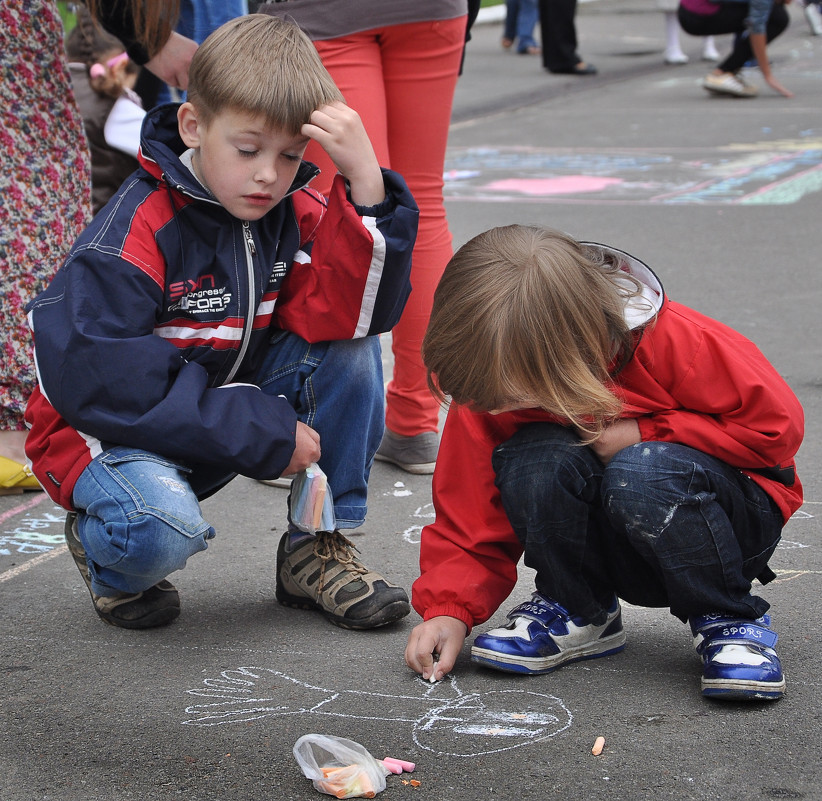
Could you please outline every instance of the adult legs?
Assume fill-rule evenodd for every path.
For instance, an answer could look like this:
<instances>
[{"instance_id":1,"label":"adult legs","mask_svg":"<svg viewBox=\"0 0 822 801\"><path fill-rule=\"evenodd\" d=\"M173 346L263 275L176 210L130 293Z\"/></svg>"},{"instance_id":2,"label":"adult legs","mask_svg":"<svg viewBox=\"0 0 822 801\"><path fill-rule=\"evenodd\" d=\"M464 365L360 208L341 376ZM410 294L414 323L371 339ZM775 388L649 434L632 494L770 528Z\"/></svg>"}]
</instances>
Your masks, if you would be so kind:
<instances>
[{"instance_id":1,"label":"adult legs","mask_svg":"<svg viewBox=\"0 0 822 801\"><path fill-rule=\"evenodd\" d=\"M426 374L420 353L422 338L429 319L434 290L453 249L442 196L444 159L454 93L464 44L465 17L453 20L392 26L387 28L316 43L319 54L351 106L361 115L381 164L396 170L405 178L420 208L419 230L413 253L412 291L401 320L391 333L395 368L387 392L386 424L391 431L406 437L438 430L439 405L427 389ZM328 161L310 145L307 157L323 166Z\"/></svg>"},{"instance_id":2,"label":"adult legs","mask_svg":"<svg viewBox=\"0 0 822 801\"><path fill-rule=\"evenodd\" d=\"M575 23L577 0L539 0L539 15L541 35L543 65L548 71L561 73L572 71L582 60L577 52L577 39Z\"/></svg>"}]
</instances>

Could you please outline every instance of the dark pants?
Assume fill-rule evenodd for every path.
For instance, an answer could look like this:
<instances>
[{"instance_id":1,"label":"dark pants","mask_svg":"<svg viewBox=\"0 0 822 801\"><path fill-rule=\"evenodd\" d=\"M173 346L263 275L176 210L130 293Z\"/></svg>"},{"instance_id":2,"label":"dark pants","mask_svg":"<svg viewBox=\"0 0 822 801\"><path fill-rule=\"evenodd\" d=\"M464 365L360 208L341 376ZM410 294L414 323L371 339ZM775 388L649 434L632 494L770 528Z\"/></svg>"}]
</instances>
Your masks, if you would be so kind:
<instances>
[{"instance_id":1,"label":"dark pants","mask_svg":"<svg viewBox=\"0 0 822 801\"><path fill-rule=\"evenodd\" d=\"M696 14L679 6L678 17L680 25L685 32L691 35L700 37L732 33L739 34L736 38L732 52L718 67L723 72L737 73L753 56L745 22L749 12L749 4L741 2L719 2L717 13L709 15ZM784 4L774 3L766 25L766 41L770 42L778 36L789 26L789 16Z\"/></svg>"},{"instance_id":2,"label":"dark pants","mask_svg":"<svg viewBox=\"0 0 822 801\"><path fill-rule=\"evenodd\" d=\"M577 41L575 19L577 0L539 0L539 7L543 65L548 70L554 72L567 72L582 60L577 53Z\"/></svg>"},{"instance_id":3,"label":"dark pants","mask_svg":"<svg viewBox=\"0 0 822 801\"><path fill-rule=\"evenodd\" d=\"M667 608L683 621L694 615L716 612L753 620L759 617L770 607L766 600L750 594L752 579L766 581L774 576L766 566L780 538L783 521L778 508L758 485L738 470L698 450L668 442L645 442L621 450L605 467L569 428L540 423L525 426L493 452L493 466L504 509L524 549L525 564L537 570L536 589L573 613L600 625L605 620L605 609L614 594L635 605Z\"/></svg>"}]
</instances>

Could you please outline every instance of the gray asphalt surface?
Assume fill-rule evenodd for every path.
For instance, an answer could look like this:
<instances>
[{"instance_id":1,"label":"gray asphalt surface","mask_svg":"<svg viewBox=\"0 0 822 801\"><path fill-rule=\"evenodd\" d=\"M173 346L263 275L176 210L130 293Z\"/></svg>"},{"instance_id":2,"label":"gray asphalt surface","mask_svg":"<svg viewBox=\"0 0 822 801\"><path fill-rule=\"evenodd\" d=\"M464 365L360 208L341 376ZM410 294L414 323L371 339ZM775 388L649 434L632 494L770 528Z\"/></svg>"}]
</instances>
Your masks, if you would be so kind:
<instances>
[{"instance_id":1,"label":"gray asphalt surface","mask_svg":"<svg viewBox=\"0 0 822 801\"><path fill-rule=\"evenodd\" d=\"M276 544L284 523L286 492L241 478L203 505L219 533L211 548L173 578L182 595L183 615L168 628L141 633L112 629L99 621L62 541L63 513L40 494L0 498L0 677L0 801L94 801L296 799L322 798L300 772L290 750L300 735L313 732L352 738L378 757L387 755L416 762L416 788L390 775L382 799L469 801L477 799L709 799L714 800L821 799L820 720L820 508L822 497L819 229L822 209L822 39L812 37L799 7L791 6L793 25L770 49L775 72L797 96L789 101L767 90L751 101L708 97L698 83L710 66L699 61L700 41L682 36L692 63L677 68L662 64L663 22L652 0L597 0L579 7L580 52L601 69L595 78L549 76L535 58L502 51L498 22L476 27L458 92L446 170L449 219L457 246L485 228L514 221L546 223L582 238L609 243L639 256L658 272L670 296L734 326L757 342L798 393L806 408L807 435L798 461L807 501L788 526L772 564L779 578L760 591L771 603L789 690L776 704L719 704L699 696L699 663L685 628L664 610L624 609L628 646L622 654L567 667L548 677L517 678L474 668L465 654L450 678L434 686L423 682L404 667L402 652L416 615L391 628L361 633L338 630L313 613L287 609L273 602ZM366 561L409 588L416 576L420 529L431 517L430 481L378 462L372 473L369 520L354 538ZM524 568L517 589L488 625L501 622L508 608L528 596L532 578ZM607 738L603 755L594 758L590 748L599 734Z\"/></svg>"}]
</instances>

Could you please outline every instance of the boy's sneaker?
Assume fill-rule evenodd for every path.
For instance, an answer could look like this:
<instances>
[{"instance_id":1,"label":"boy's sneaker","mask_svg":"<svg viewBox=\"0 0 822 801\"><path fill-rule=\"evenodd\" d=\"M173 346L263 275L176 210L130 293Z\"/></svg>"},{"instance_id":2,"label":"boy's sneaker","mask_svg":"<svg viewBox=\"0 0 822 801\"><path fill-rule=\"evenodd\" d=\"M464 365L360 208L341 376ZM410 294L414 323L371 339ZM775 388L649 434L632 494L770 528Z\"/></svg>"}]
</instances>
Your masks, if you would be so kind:
<instances>
[{"instance_id":1,"label":"boy's sneaker","mask_svg":"<svg viewBox=\"0 0 822 801\"><path fill-rule=\"evenodd\" d=\"M354 545L338 531L322 532L299 540L291 552L286 549L290 534L284 534L279 545L277 559L276 599L284 606L321 611L336 626L351 629L370 629L391 623L410 614L410 605L405 590L389 582L382 576L366 567L356 559Z\"/></svg>"},{"instance_id":2,"label":"boy's sneaker","mask_svg":"<svg viewBox=\"0 0 822 801\"><path fill-rule=\"evenodd\" d=\"M703 81L703 88L712 93L744 98L754 97L759 93L755 86L746 83L738 74L728 73L723 73L719 75L710 72Z\"/></svg>"},{"instance_id":3,"label":"boy's sneaker","mask_svg":"<svg viewBox=\"0 0 822 801\"><path fill-rule=\"evenodd\" d=\"M702 694L707 697L723 700L777 700L784 694L785 682L779 659L774 649L778 638L776 633L770 629L770 617L766 615L754 621L719 615L705 615L689 619L695 647L703 661Z\"/></svg>"},{"instance_id":4,"label":"boy's sneaker","mask_svg":"<svg viewBox=\"0 0 822 801\"><path fill-rule=\"evenodd\" d=\"M392 463L409 473L416 474L432 474L435 468L439 444L439 438L436 432L425 432L412 436L404 436L395 433L386 428L382 441L375 455L375 459Z\"/></svg>"},{"instance_id":5,"label":"boy's sneaker","mask_svg":"<svg viewBox=\"0 0 822 801\"><path fill-rule=\"evenodd\" d=\"M166 625L179 616L180 610L179 594L173 585L167 580L163 580L145 591L134 594L118 593L111 596L101 596L93 593L86 555L78 534L76 513L68 513L64 533L69 551L90 593L94 608L100 618L111 625L129 629L144 629Z\"/></svg>"},{"instance_id":6,"label":"boy's sneaker","mask_svg":"<svg viewBox=\"0 0 822 801\"><path fill-rule=\"evenodd\" d=\"M610 655L623 650L626 639L622 624L620 604L615 596L607 614L607 620L601 625L594 625L583 619L572 615L558 603L538 593L534 593L530 602L523 603L511 610L507 616L510 622L505 626L477 636L471 650L471 657L474 662L503 671L527 674L542 674L549 673L567 663Z\"/></svg>"}]
</instances>

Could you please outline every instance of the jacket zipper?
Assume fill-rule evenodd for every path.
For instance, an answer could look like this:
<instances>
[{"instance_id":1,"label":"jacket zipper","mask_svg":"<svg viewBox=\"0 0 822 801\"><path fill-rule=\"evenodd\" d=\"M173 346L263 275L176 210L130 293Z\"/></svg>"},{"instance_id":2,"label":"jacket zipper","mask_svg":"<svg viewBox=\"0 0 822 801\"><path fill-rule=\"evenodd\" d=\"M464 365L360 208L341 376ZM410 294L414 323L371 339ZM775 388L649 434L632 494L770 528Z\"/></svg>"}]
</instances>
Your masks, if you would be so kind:
<instances>
[{"instance_id":1,"label":"jacket zipper","mask_svg":"<svg viewBox=\"0 0 822 801\"><path fill-rule=\"evenodd\" d=\"M256 310L253 306L254 269L253 264L253 258L256 254L256 249L249 221L243 221L242 225L246 248L247 283L249 288L248 295L248 309L246 315L246 322L243 333L243 339L233 367L223 384L230 383L236 374L247 350L253 328L254 318Z\"/></svg>"}]
</instances>

